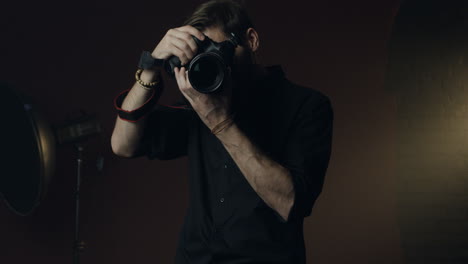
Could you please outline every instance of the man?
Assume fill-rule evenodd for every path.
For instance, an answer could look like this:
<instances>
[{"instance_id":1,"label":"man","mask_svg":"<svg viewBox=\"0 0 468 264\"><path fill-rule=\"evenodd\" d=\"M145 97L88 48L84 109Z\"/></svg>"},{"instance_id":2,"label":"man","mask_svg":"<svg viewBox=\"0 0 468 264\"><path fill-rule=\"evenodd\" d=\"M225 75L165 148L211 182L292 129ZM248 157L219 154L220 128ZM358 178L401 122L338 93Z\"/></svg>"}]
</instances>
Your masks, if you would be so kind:
<instances>
[{"instance_id":1,"label":"man","mask_svg":"<svg viewBox=\"0 0 468 264\"><path fill-rule=\"evenodd\" d=\"M315 90L293 84L285 78L280 66L264 67L254 63L255 54L260 44L259 37L242 6L233 1L225 0L213 0L201 5L186 22L184 26L169 30L151 54L156 59L166 59L176 55L184 66L197 54L197 46L192 36L202 40L207 37L218 43L227 40L231 32L240 37L240 44L236 49L229 80L220 93L206 94L196 91L190 83L185 67L175 68L175 77L179 88L190 107L171 107L158 105L138 120L126 120L121 116L117 118L111 141L113 152L119 156L131 158L145 155L150 159L166 160L188 155L190 164L190 203L180 235L175 263L305 263L305 252L303 234L303 218L310 215L314 203L321 192L331 152L333 112L329 98ZM158 98L153 89L162 90L162 83L158 82L159 68L143 70L138 80L126 95L119 109L127 112L138 111L151 101Z\"/></svg>"}]
</instances>

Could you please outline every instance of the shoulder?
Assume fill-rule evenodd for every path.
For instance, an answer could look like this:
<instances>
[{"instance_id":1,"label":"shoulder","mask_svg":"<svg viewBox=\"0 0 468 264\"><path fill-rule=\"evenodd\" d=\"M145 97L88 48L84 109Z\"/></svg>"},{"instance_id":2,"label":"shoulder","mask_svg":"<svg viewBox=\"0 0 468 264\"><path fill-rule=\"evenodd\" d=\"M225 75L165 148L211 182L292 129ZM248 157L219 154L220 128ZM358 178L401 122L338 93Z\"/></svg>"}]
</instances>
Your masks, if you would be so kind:
<instances>
[{"instance_id":1,"label":"shoulder","mask_svg":"<svg viewBox=\"0 0 468 264\"><path fill-rule=\"evenodd\" d=\"M319 112L327 112L333 116L333 109L331 100L329 96L320 91L316 89L297 84L285 79L283 89L283 100L286 100L288 104L296 108L298 114L307 115L313 114Z\"/></svg>"},{"instance_id":2,"label":"shoulder","mask_svg":"<svg viewBox=\"0 0 468 264\"><path fill-rule=\"evenodd\" d=\"M330 99L327 95L320 91L316 89L299 85L290 81L290 80L286 79L285 81L285 85L286 93L291 95L294 98L302 98L310 104L317 104L330 103Z\"/></svg>"},{"instance_id":3,"label":"shoulder","mask_svg":"<svg viewBox=\"0 0 468 264\"><path fill-rule=\"evenodd\" d=\"M276 96L282 104L288 108L293 109L301 108L305 107L305 109L316 108L321 106L328 105L331 109L331 101L329 97L325 94L317 89L316 89L298 84L288 79L281 66L279 65L274 65L272 66L268 66L267 69L271 77L270 82L276 84L278 88Z\"/></svg>"}]
</instances>

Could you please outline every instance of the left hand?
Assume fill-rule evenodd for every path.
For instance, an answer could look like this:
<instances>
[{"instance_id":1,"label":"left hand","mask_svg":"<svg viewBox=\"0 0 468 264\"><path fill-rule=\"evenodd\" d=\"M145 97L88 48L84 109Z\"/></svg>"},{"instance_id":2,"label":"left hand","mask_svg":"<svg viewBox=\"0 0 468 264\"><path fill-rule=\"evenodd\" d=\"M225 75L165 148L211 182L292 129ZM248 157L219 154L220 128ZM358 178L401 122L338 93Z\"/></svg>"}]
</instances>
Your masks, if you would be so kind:
<instances>
[{"instance_id":1,"label":"left hand","mask_svg":"<svg viewBox=\"0 0 468 264\"><path fill-rule=\"evenodd\" d=\"M202 121L206 124L209 129L211 129L219 123L228 118L231 108L232 82L229 76L224 85L220 93L212 94L207 94L201 93L194 89L190 83L188 77L188 71L183 67L179 68L175 66L174 70L177 83L180 90L185 97L189 102L200 117Z\"/></svg>"}]
</instances>

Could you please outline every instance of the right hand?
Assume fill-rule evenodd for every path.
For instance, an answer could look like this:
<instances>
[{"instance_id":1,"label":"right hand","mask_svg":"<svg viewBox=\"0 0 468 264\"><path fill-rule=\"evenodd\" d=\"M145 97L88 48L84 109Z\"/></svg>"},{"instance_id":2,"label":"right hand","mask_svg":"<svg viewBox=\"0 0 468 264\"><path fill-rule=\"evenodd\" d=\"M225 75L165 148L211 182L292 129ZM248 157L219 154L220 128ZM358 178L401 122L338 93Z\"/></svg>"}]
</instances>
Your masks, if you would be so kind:
<instances>
[{"instance_id":1,"label":"right hand","mask_svg":"<svg viewBox=\"0 0 468 264\"><path fill-rule=\"evenodd\" d=\"M152 56L158 59L167 59L173 55L178 57L183 65L187 64L195 55L197 51L197 45L192 36L194 36L199 39L203 41L205 37L203 33L197 29L189 25L177 28L169 29L165 35L156 47L152 53Z\"/></svg>"}]
</instances>

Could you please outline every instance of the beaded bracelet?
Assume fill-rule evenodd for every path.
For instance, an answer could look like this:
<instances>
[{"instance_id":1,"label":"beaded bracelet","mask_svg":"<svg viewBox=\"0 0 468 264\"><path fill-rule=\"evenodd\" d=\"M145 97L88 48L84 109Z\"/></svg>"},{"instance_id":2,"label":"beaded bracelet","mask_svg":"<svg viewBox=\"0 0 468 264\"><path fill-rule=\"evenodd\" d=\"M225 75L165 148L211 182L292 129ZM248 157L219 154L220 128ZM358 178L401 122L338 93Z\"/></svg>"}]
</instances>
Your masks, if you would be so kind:
<instances>
[{"instance_id":1,"label":"beaded bracelet","mask_svg":"<svg viewBox=\"0 0 468 264\"><path fill-rule=\"evenodd\" d=\"M143 72L143 69L140 68L136 70L135 77L136 80L141 86L147 90L151 91L154 87L156 87L159 82L159 76L157 81L152 82L143 82L140 77L142 72Z\"/></svg>"}]
</instances>

